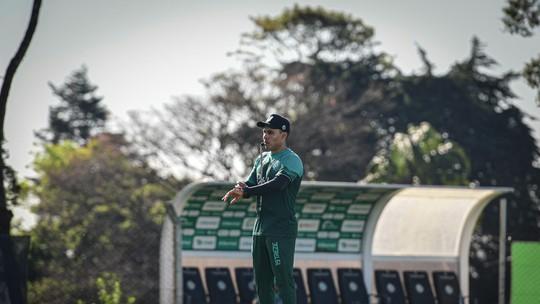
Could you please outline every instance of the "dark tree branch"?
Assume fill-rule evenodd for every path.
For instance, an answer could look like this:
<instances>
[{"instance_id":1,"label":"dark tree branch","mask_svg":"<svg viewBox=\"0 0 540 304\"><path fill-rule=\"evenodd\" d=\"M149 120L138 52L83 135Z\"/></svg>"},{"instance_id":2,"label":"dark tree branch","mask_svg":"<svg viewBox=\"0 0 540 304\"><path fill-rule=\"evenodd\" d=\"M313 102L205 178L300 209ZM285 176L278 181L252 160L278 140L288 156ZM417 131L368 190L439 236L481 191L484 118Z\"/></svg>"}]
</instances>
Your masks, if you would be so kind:
<instances>
[{"instance_id":1,"label":"dark tree branch","mask_svg":"<svg viewBox=\"0 0 540 304\"><path fill-rule=\"evenodd\" d=\"M2 85L0 93L0 151L3 152L4 134L4 123L7 103L9 92L16 70L22 61L31 41L37 25L40 7L41 5L41 0L35 0L33 6L32 12L29 24L24 37L15 55L11 60L7 68ZM7 201L4 180L4 169L5 171L4 153L0 153L0 226L0 234L9 234L10 232L11 220L13 216L12 212L7 209Z\"/></svg>"},{"instance_id":2,"label":"dark tree branch","mask_svg":"<svg viewBox=\"0 0 540 304\"><path fill-rule=\"evenodd\" d=\"M11 221L13 214L7 207L7 199L5 185L5 172L9 172L5 164L3 142L4 144L4 124L8 97L10 88L15 74L18 67L22 61L29 46L38 23L38 18L41 5L41 0L34 0L30 21L23 39L17 51L8 66L5 74L0 92L0 235L7 235L7 240L2 247L2 253L6 262L6 268L7 286L11 303L25 303L25 296L22 287L22 279L15 259L13 245L10 236ZM11 183L17 183L12 178ZM8 187L13 188L14 184Z\"/></svg>"},{"instance_id":3,"label":"dark tree branch","mask_svg":"<svg viewBox=\"0 0 540 304\"><path fill-rule=\"evenodd\" d=\"M30 21L23 39L16 53L9 63L5 74L0 93L0 127L0 141L4 141L4 130L3 130L7 101L9 94L10 87L17 69L23 59L32 39L34 33L37 26L39 13L42 0L34 0Z\"/></svg>"}]
</instances>

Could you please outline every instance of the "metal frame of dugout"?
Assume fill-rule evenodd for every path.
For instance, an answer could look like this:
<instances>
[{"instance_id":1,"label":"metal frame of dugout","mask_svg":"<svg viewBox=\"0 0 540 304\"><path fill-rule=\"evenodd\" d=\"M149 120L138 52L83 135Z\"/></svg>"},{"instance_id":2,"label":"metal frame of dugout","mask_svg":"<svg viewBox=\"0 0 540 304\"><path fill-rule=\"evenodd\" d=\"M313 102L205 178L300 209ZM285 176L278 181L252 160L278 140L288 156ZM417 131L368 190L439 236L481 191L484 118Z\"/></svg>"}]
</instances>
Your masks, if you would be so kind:
<instances>
[{"instance_id":1,"label":"metal frame of dugout","mask_svg":"<svg viewBox=\"0 0 540 304\"><path fill-rule=\"evenodd\" d=\"M303 182L297 197L296 208L299 230L296 244L295 267L303 271L305 279L307 269L330 268L336 281L338 268L362 268L367 293L376 295L375 272L386 270L396 270L403 281L405 272L422 271L429 273L442 272L453 272L457 275L464 302L468 303L469 283L469 256L470 242L475 224L487 204L513 190L509 188L480 188L344 183L340 182ZM190 184L177 194L172 203L171 215L167 217L162 228L160 254L160 304L183 303L182 267L198 267L204 276L204 269L214 267L251 267L251 231L255 217L255 198L245 199L227 209L221 198L234 184L226 182L204 182ZM430 278L430 284L435 291L435 283Z\"/></svg>"}]
</instances>

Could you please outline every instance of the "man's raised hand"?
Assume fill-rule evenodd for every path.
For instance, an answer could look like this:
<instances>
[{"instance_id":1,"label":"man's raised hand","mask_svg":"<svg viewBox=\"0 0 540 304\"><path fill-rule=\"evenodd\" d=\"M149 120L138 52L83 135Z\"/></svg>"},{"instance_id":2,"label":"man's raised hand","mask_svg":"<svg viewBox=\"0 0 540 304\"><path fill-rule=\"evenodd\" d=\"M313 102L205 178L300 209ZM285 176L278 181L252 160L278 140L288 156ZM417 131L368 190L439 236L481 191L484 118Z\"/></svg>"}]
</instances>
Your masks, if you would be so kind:
<instances>
[{"instance_id":1,"label":"man's raised hand","mask_svg":"<svg viewBox=\"0 0 540 304\"><path fill-rule=\"evenodd\" d=\"M227 202L230 196L232 199L228 204L228 205L232 205L234 204L243 197L243 189L239 187L236 187L232 189L225 194L222 199L225 202Z\"/></svg>"}]
</instances>

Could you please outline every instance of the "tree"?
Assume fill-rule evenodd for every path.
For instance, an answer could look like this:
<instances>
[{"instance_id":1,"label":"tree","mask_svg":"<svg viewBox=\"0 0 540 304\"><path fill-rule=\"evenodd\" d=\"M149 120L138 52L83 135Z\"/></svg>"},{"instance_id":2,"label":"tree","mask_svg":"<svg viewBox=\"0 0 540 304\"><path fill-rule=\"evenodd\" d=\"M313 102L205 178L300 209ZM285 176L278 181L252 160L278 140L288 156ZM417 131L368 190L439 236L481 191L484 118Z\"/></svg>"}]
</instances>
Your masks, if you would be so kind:
<instances>
[{"instance_id":1,"label":"tree","mask_svg":"<svg viewBox=\"0 0 540 304\"><path fill-rule=\"evenodd\" d=\"M183 98L159 111L155 110L149 115L135 113L131 126L134 131L129 132L137 143L147 149L150 155L167 160L167 164L193 164L193 155L213 171L185 166L191 172L195 171L200 175L219 179L228 178L233 164L242 164L239 171L233 172L233 179L245 174L257 152L260 135L254 124L256 120L262 119L272 112L280 112L293 120L291 136L291 146L303 156L308 179L342 180L358 180L375 150L378 129L372 127L382 124L384 112L383 107L388 106L382 99L387 94L389 77L396 72L386 54L373 52L373 29L357 19L345 14L307 7L303 8L296 6L275 17L266 16L253 18L257 30L244 36L241 48L234 53L245 63L243 71L218 74L207 81L208 99ZM347 114L356 109L362 109L361 115L355 116ZM158 118L152 121L151 114Z\"/></svg>"},{"instance_id":2,"label":"tree","mask_svg":"<svg viewBox=\"0 0 540 304\"><path fill-rule=\"evenodd\" d=\"M10 62L4 75L0 95L0 178L2 182L0 185L0 234L9 234L12 214L7 208L7 202L4 181L5 183L5 173L8 168L5 164L4 155L5 157L5 152L3 146L5 140L4 133L4 122L6 111L7 103L12 82L16 72L26 53L34 34L38 21L39 13L41 5L41 0L35 0L33 5L29 23L22 41L16 53ZM17 181L14 181L9 184L14 185L12 184Z\"/></svg>"},{"instance_id":3,"label":"tree","mask_svg":"<svg viewBox=\"0 0 540 304\"><path fill-rule=\"evenodd\" d=\"M264 16L252 18L257 28L251 33L244 36L244 42L256 50L255 54L265 54L269 52L277 63L274 81L282 110L294 118L292 137L295 150L303 156L306 174L309 179L351 181L360 179L371 157L375 153L378 134L385 123L385 114L389 105L383 99L392 95L392 77L399 73L386 53L374 51L373 46L377 44L374 38L375 30L360 19L344 13L317 8L295 6L291 9L286 9L277 16Z\"/></svg>"},{"instance_id":4,"label":"tree","mask_svg":"<svg viewBox=\"0 0 540 304\"><path fill-rule=\"evenodd\" d=\"M418 126L409 126L407 133L395 133L391 144L388 149L382 150L371 160L367 175L361 182L372 183L424 184L431 185L467 185L470 172L470 162L464 150L458 144L447 139L433 128L425 121Z\"/></svg>"},{"instance_id":5,"label":"tree","mask_svg":"<svg viewBox=\"0 0 540 304\"><path fill-rule=\"evenodd\" d=\"M148 113L140 112L131 112L130 138L144 154L161 168L175 168L189 178L209 177L215 179L222 179L241 176L244 170L235 166L241 164L244 160L235 149L235 140L232 132L237 126L239 120L232 116L233 109L223 104L209 102L187 97L165 106L163 111L154 110Z\"/></svg>"},{"instance_id":6,"label":"tree","mask_svg":"<svg viewBox=\"0 0 540 304\"><path fill-rule=\"evenodd\" d=\"M476 181L483 185L512 185L516 183L515 176L528 180L524 174L535 174L534 161L540 155L530 128L524 121L525 115L511 101L515 96L510 87L510 82L518 76L511 71L498 77L481 71L490 69L496 62L485 53L479 40L475 38L472 43L471 54L468 58L455 64L447 74L442 76L414 75L400 79L400 88L402 93L393 99L395 110L387 114L393 119L392 127L397 130L405 130L410 123L417 124L423 121L429 122L434 128L462 146L471 159L471 181Z\"/></svg>"},{"instance_id":7,"label":"tree","mask_svg":"<svg viewBox=\"0 0 540 304\"><path fill-rule=\"evenodd\" d=\"M516 34L525 37L530 37L534 35L534 29L540 26L540 1L536 0L507 0L507 6L503 8L504 15L503 22L505 29L509 31L512 34ZM530 87L537 89L537 102L540 106L540 54L538 54L536 58L532 58L525 66L522 72L523 75Z\"/></svg>"},{"instance_id":8,"label":"tree","mask_svg":"<svg viewBox=\"0 0 540 304\"><path fill-rule=\"evenodd\" d=\"M31 190L40 202L33 210L38 216L37 224L31 232L33 243L31 254L29 298L33 303L71 303L81 300L88 302L98 302L98 287L95 280L105 272L114 273L123 284L126 294L132 295L143 303L156 302L158 297L159 234L164 212L163 202L169 200L183 184L171 178L163 178L146 166L144 161L132 153L127 143L121 135L103 133L91 139L82 147L71 141L45 145L43 152L35 157L34 166L39 181Z\"/></svg>"},{"instance_id":9,"label":"tree","mask_svg":"<svg viewBox=\"0 0 540 304\"><path fill-rule=\"evenodd\" d=\"M10 300L13 303L23 303L26 299L22 289L23 284L14 255L13 245L10 238L11 228L11 222L14 214L8 209L8 204L16 204L18 193L20 189L18 183L15 172L11 167L6 165L5 160L7 154L4 148L5 137L4 134L4 123L10 88L16 72L28 49L37 25L41 4L41 0L34 0L29 23L22 41L14 56L10 61L3 79L2 85L0 91L0 236L8 238L2 251L5 264L5 272Z\"/></svg>"},{"instance_id":10,"label":"tree","mask_svg":"<svg viewBox=\"0 0 540 304\"><path fill-rule=\"evenodd\" d=\"M76 70L71 74L63 85L59 86L49 83L49 85L54 95L60 99L60 105L50 107L49 112L49 127L37 133L38 138L51 143L58 143L62 140L71 140L83 145L89 138L103 130L108 115L105 106L101 104L103 98L96 95L98 87L90 83L87 75L88 71L84 65L80 69Z\"/></svg>"}]
</instances>

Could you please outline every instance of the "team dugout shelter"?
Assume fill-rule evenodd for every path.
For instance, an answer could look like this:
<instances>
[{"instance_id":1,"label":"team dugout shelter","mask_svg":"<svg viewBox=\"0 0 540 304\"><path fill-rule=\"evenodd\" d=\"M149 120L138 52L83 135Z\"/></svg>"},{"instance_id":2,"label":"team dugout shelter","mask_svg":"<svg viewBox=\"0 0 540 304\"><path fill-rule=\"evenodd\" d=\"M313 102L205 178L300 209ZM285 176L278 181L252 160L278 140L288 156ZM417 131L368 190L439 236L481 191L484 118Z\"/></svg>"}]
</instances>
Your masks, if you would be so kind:
<instances>
[{"instance_id":1,"label":"team dugout shelter","mask_svg":"<svg viewBox=\"0 0 540 304\"><path fill-rule=\"evenodd\" d=\"M298 222L294 271L298 303L469 303L469 252L473 231L485 207L492 202L503 201L513 189L507 188L480 188L346 183L339 182L302 182L295 205ZM191 184L180 191L170 205L169 214L162 227L160 255L160 304L199 303L252 303L255 294L251 259L252 230L256 215L256 197L244 199L229 207L220 199L235 184L224 182L201 182Z\"/></svg>"}]
</instances>

